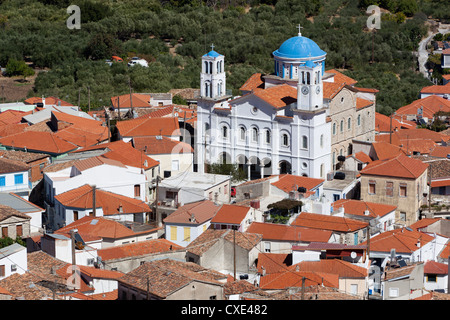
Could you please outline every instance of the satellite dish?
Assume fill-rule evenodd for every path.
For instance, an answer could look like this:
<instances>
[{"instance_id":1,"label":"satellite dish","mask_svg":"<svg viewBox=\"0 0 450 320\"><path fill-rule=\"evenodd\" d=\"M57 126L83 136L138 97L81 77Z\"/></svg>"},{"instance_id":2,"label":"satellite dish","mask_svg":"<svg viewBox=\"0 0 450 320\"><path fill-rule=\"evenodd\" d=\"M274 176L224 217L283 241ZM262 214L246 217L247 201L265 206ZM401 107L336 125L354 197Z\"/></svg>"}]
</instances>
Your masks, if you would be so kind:
<instances>
[{"instance_id":1,"label":"satellite dish","mask_svg":"<svg viewBox=\"0 0 450 320\"><path fill-rule=\"evenodd\" d=\"M352 251L350 255L352 259L356 259L357 255L356 252Z\"/></svg>"}]
</instances>

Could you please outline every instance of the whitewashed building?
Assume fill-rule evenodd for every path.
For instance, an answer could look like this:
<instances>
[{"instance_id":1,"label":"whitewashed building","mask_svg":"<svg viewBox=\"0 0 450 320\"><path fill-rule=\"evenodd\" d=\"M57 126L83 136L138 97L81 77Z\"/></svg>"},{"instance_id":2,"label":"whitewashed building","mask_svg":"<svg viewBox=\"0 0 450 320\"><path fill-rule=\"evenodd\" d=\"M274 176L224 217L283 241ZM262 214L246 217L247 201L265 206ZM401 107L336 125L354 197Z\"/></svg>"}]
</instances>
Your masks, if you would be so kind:
<instances>
[{"instance_id":1,"label":"whitewashed building","mask_svg":"<svg viewBox=\"0 0 450 320\"><path fill-rule=\"evenodd\" d=\"M15 242L14 244L0 249L0 280L6 278L15 273L22 274L26 273L27 267L27 252L26 248L21 245Z\"/></svg>"}]
</instances>

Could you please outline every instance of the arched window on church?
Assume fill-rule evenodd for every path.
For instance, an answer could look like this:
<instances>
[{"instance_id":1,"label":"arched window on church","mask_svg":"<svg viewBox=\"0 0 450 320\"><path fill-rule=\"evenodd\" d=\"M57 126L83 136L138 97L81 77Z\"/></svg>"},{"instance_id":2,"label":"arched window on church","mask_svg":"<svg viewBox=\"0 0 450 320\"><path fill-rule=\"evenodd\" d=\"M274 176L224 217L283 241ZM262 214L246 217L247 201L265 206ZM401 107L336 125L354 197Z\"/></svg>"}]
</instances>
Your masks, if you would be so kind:
<instances>
[{"instance_id":1,"label":"arched window on church","mask_svg":"<svg viewBox=\"0 0 450 320\"><path fill-rule=\"evenodd\" d=\"M217 64L217 72L220 73L221 72L220 67L220 65L221 61L218 61Z\"/></svg>"},{"instance_id":2,"label":"arched window on church","mask_svg":"<svg viewBox=\"0 0 450 320\"><path fill-rule=\"evenodd\" d=\"M244 127L240 127L240 138L243 142L245 140L246 136L246 131Z\"/></svg>"},{"instance_id":3,"label":"arched window on church","mask_svg":"<svg viewBox=\"0 0 450 320\"><path fill-rule=\"evenodd\" d=\"M224 140L228 139L228 130L227 126L223 126L222 129L222 136Z\"/></svg>"},{"instance_id":4,"label":"arched window on church","mask_svg":"<svg viewBox=\"0 0 450 320\"><path fill-rule=\"evenodd\" d=\"M361 115L358 115L357 120L357 125L360 126L361 124Z\"/></svg>"},{"instance_id":5,"label":"arched window on church","mask_svg":"<svg viewBox=\"0 0 450 320\"><path fill-rule=\"evenodd\" d=\"M289 137L286 133L282 135L282 145L286 147L289 146Z\"/></svg>"},{"instance_id":6,"label":"arched window on church","mask_svg":"<svg viewBox=\"0 0 450 320\"><path fill-rule=\"evenodd\" d=\"M347 126L349 131L351 128L351 118L349 117L347 121Z\"/></svg>"},{"instance_id":7,"label":"arched window on church","mask_svg":"<svg viewBox=\"0 0 450 320\"><path fill-rule=\"evenodd\" d=\"M302 80L302 84L305 84L305 72L303 71L301 72Z\"/></svg>"},{"instance_id":8,"label":"arched window on church","mask_svg":"<svg viewBox=\"0 0 450 320\"><path fill-rule=\"evenodd\" d=\"M258 130L255 126L253 129L252 127L252 141L254 142L258 142Z\"/></svg>"},{"instance_id":9,"label":"arched window on church","mask_svg":"<svg viewBox=\"0 0 450 320\"><path fill-rule=\"evenodd\" d=\"M213 63L211 62L209 62L209 73L212 74L213 72L212 73Z\"/></svg>"},{"instance_id":10,"label":"arched window on church","mask_svg":"<svg viewBox=\"0 0 450 320\"><path fill-rule=\"evenodd\" d=\"M333 123L333 129L332 130L334 136L336 133L336 123Z\"/></svg>"},{"instance_id":11,"label":"arched window on church","mask_svg":"<svg viewBox=\"0 0 450 320\"><path fill-rule=\"evenodd\" d=\"M271 134L270 130L267 129L265 132L265 142L268 144L272 143L271 142Z\"/></svg>"},{"instance_id":12,"label":"arched window on church","mask_svg":"<svg viewBox=\"0 0 450 320\"><path fill-rule=\"evenodd\" d=\"M302 148L304 149L308 149L308 140L307 136L302 136Z\"/></svg>"},{"instance_id":13,"label":"arched window on church","mask_svg":"<svg viewBox=\"0 0 450 320\"><path fill-rule=\"evenodd\" d=\"M324 166L323 162L320 166L320 177L323 178L324 176Z\"/></svg>"},{"instance_id":14,"label":"arched window on church","mask_svg":"<svg viewBox=\"0 0 450 320\"><path fill-rule=\"evenodd\" d=\"M340 132L342 133L344 129L344 120L341 120L340 125Z\"/></svg>"},{"instance_id":15,"label":"arched window on church","mask_svg":"<svg viewBox=\"0 0 450 320\"><path fill-rule=\"evenodd\" d=\"M307 82L308 85L312 83L311 82L310 79L311 81L310 76L310 72L306 72Z\"/></svg>"},{"instance_id":16,"label":"arched window on church","mask_svg":"<svg viewBox=\"0 0 450 320\"><path fill-rule=\"evenodd\" d=\"M324 136L325 135L321 134L320 139L320 147L322 147L323 149L324 143Z\"/></svg>"},{"instance_id":17,"label":"arched window on church","mask_svg":"<svg viewBox=\"0 0 450 320\"><path fill-rule=\"evenodd\" d=\"M204 72L207 73L209 73L208 66L208 62L206 61L203 63L205 64L205 68Z\"/></svg>"},{"instance_id":18,"label":"arched window on church","mask_svg":"<svg viewBox=\"0 0 450 320\"><path fill-rule=\"evenodd\" d=\"M210 96L210 85L207 81L205 84L205 96L208 97Z\"/></svg>"}]
</instances>

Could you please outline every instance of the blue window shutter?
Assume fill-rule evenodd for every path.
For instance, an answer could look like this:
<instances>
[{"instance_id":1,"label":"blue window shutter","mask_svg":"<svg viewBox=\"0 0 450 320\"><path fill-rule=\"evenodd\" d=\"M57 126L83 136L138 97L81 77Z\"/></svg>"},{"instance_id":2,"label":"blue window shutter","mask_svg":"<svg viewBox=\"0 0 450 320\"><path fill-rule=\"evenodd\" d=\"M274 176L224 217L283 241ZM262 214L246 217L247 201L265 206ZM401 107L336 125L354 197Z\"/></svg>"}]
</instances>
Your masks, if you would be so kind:
<instances>
[{"instance_id":1,"label":"blue window shutter","mask_svg":"<svg viewBox=\"0 0 450 320\"><path fill-rule=\"evenodd\" d=\"M6 184L6 181L5 176L1 176L0 179L0 187L3 186L7 185Z\"/></svg>"},{"instance_id":2,"label":"blue window shutter","mask_svg":"<svg viewBox=\"0 0 450 320\"><path fill-rule=\"evenodd\" d=\"M15 178L15 182L16 186L18 184L23 184L23 174L17 174L13 177Z\"/></svg>"}]
</instances>

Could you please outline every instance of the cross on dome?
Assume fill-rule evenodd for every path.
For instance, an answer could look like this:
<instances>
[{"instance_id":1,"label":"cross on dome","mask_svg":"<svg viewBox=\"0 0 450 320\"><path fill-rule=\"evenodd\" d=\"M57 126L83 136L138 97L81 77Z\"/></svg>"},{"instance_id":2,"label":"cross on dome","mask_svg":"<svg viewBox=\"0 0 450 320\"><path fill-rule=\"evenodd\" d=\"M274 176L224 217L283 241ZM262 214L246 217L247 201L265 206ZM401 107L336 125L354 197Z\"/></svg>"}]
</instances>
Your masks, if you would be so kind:
<instances>
[{"instance_id":1,"label":"cross on dome","mask_svg":"<svg viewBox=\"0 0 450 320\"><path fill-rule=\"evenodd\" d=\"M299 29L298 36L301 36L301 28L304 28L300 26L302 25L298 24L297 28Z\"/></svg>"},{"instance_id":2,"label":"cross on dome","mask_svg":"<svg viewBox=\"0 0 450 320\"><path fill-rule=\"evenodd\" d=\"M212 51L213 49L214 51L214 47L215 47L213 43L211 46Z\"/></svg>"}]
</instances>

